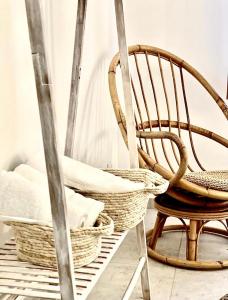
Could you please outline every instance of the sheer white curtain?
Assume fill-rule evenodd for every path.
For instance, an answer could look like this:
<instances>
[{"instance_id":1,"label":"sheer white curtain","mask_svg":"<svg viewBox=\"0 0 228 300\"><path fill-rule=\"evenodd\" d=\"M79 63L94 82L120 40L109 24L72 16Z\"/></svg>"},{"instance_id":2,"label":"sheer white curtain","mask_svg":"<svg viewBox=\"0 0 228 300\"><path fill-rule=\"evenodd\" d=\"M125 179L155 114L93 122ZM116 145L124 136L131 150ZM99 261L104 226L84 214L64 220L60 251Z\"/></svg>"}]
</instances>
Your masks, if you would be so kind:
<instances>
[{"instance_id":1,"label":"sheer white curtain","mask_svg":"<svg viewBox=\"0 0 228 300\"><path fill-rule=\"evenodd\" d=\"M109 94L108 85L108 69L111 58L117 50L117 42L114 9L114 1L101 0L97 1L93 0L88 0L88 7L85 34L84 49L82 61L82 71L80 84L79 101L76 128L76 132L74 154L75 158L83 161L95 166L100 167L127 165L127 153L117 126ZM56 1L52 0L52 27L53 36L52 40L53 46L54 80L54 96L57 115L58 130L61 140L62 150L63 148L66 130L67 114L69 100L72 60L77 5L77 1L67 0L62 0Z\"/></svg>"}]
</instances>

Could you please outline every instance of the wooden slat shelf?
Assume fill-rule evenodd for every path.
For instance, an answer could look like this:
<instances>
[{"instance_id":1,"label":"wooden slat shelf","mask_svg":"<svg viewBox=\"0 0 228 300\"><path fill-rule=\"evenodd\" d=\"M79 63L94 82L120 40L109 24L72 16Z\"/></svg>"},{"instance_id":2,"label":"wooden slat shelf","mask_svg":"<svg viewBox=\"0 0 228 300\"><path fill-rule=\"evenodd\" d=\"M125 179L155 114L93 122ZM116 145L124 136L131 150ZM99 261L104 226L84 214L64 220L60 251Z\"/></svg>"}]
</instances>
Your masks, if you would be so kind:
<instances>
[{"instance_id":1,"label":"wooden slat shelf","mask_svg":"<svg viewBox=\"0 0 228 300\"><path fill-rule=\"evenodd\" d=\"M60 299L60 292L58 276L58 272L53 270L37 266L24 262L18 261L16 254L16 245L14 239L12 239L0 248L0 300L15 300L13 299L21 300L25 297L28 297L44 299ZM128 231L124 232L116 232L109 236L102 238L102 242L101 251L98 258L87 266L76 269L74 276L75 276L77 299L86 299L113 256L123 241Z\"/></svg>"}]
</instances>

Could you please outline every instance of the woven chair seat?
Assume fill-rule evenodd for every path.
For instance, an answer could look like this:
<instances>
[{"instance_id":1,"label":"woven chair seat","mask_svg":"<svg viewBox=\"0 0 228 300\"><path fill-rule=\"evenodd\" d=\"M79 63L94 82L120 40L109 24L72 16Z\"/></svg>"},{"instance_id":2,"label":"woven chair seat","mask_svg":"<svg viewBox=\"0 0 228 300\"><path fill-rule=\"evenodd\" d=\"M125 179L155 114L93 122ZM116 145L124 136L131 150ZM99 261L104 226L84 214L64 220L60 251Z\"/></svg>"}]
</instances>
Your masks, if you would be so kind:
<instances>
[{"instance_id":1,"label":"woven chair seat","mask_svg":"<svg viewBox=\"0 0 228 300\"><path fill-rule=\"evenodd\" d=\"M191 182L203 186L207 188L210 188L222 191L228 191L228 170L224 170L220 171L210 171L192 172L185 175L185 179L186 179Z\"/></svg>"}]
</instances>

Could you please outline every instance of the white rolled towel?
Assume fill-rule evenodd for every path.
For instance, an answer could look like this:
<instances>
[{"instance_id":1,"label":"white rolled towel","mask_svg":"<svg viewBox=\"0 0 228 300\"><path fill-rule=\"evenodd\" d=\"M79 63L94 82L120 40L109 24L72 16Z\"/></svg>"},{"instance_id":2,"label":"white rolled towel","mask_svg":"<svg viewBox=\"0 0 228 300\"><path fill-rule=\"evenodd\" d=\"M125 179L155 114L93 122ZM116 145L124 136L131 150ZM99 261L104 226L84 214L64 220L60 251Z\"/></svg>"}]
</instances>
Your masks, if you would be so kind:
<instances>
[{"instance_id":1,"label":"white rolled towel","mask_svg":"<svg viewBox=\"0 0 228 300\"><path fill-rule=\"evenodd\" d=\"M48 188L47 179L43 174L27 165L21 165L16 168L15 172L2 172L0 178L0 195L1 199L0 206L0 213L8 216L26 218L50 223L52 219L51 214L51 209ZM92 199L83 197L82 195L75 193L66 187L66 199L68 219L71 228L88 227L93 226L99 214L104 208L104 203Z\"/></svg>"},{"instance_id":2,"label":"white rolled towel","mask_svg":"<svg viewBox=\"0 0 228 300\"><path fill-rule=\"evenodd\" d=\"M84 191L102 193L118 193L129 192L138 190L146 188L144 183L135 183L127 179L122 178L114 175L81 162L73 159L66 156L60 156L62 167L63 169L64 183L68 186L74 187L80 190ZM42 154L38 154L31 158L28 162L28 164L44 173L45 169L44 159Z\"/></svg>"}]
</instances>

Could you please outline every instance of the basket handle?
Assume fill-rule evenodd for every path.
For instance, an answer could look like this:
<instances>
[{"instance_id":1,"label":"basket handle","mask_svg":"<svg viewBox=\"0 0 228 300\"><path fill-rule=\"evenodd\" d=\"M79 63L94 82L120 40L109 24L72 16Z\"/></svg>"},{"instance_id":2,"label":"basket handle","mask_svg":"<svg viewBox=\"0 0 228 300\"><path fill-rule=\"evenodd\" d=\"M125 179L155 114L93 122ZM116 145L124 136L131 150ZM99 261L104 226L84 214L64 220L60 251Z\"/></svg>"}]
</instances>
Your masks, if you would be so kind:
<instances>
[{"instance_id":1,"label":"basket handle","mask_svg":"<svg viewBox=\"0 0 228 300\"><path fill-rule=\"evenodd\" d=\"M154 195L157 195L162 194L166 192L169 186L169 181L165 180L163 180L163 182L161 184L145 187L145 192L148 192Z\"/></svg>"},{"instance_id":2,"label":"basket handle","mask_svg":"<svg viewBox=\"0 0 228 300\"><path fill-rule=\"evenodd\" d=\"M112 219L106 214L102 213L100 213L99 218L102 224L102 227L98 227L95 229L94 230L93 234L99 236L111 235L114 231L114 223Z\"/></svg>"}]
</instances>

